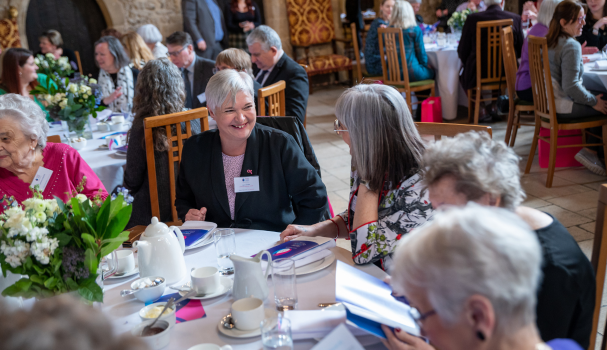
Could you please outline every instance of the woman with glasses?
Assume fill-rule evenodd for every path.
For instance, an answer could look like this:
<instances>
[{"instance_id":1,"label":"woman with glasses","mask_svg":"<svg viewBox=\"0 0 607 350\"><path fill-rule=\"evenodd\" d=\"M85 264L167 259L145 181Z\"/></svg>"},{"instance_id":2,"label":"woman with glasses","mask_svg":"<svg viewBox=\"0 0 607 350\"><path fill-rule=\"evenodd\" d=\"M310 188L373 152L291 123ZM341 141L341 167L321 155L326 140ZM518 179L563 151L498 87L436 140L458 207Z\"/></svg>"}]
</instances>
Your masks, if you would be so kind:
<instances>
[{"instance_id":1,"label":"woman with glasses","mask_svg":"<svg viewBox=\"0 0 607 350\"><path fill-rule=\"evenodd\" d=\"M453 208L436 215L430 223L404 237L395 254L391 285L396 293L404 295L411 308L410 315L418 324L422 334L430 341L431 345L398 329L392 330L386 326L382 326L387 338L384 343L390 350L405 349L426 349L457 350L481 350L490 349L513 350L582 350L580 346L570 339L555 339L545 343L541 338L535 323L536 291L541 280L542 253L540 243L527 224L512 212L504 209L482 207L472 203L463 208Z\"/></svg>"},{"instance_id":2,"label":"woman with glasses","mask_svg":"<svg viewBox=\"0 0 607 350\"><path fill-rule=\"evenodd\" d=\"M428 220L433 210L426 191L421 184L421 169L420 165L424 148L422 141L403 97L392 87L375 84L370 85L362 84L346 90L338 100L336 106L335 130L349 146L352 157L352 165L350 197L348 209L332 219L311 226L291 225L281 233L281 239L287 241L300 236L316 236L350 238L354 263L361 264L372 262L386 270L390 268L393 251L401 237Z\"/></svg>"},{"instance_id":3,"label":"woman with glasses","mask_svg":"<svg viewBox=\"0 0 607 350\"><path fill-rule=\"evenodd\" d=\"M241 49L234 48L230 48L220 52L215 61L215 67L213 70L213 74L214 74L225 69L233 69L240 72L244 72L248 74L253 78L254 88L254 101L258 102L258 90L263 87L254 79L251 59L250 55Z\"/></svg>"}]
</instances>

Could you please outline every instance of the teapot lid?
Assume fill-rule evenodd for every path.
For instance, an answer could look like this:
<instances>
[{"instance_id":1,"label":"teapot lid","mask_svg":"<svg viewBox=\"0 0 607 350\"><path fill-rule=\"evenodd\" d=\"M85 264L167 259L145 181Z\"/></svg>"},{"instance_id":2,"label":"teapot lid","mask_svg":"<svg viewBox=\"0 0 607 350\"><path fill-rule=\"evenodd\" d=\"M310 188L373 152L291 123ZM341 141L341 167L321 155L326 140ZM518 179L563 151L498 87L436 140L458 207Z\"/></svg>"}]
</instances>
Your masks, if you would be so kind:
<instances>
[{"instance_id":1,"label":"teapot lid","mask_svg":"<svg viewBox=\"0 0 607 350\"><path fill-rule=\"evenodd\" d=\"M163 235L170 232L170 230L167 225L159 221L157 217L153 217L151 220L151 224L146 228L143 234L147 237L154 237Z\"/></svg>"}]
</instances>

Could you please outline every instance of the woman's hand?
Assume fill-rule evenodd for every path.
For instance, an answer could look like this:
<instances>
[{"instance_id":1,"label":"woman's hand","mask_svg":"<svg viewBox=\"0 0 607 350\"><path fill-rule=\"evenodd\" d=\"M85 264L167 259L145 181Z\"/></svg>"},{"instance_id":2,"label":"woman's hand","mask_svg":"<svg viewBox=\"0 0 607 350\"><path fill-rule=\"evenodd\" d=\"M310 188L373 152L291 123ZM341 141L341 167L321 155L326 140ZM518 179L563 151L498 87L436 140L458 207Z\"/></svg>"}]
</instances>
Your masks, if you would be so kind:
<instances>
[{"instance_id":1,"label":"woman's hand","mask_svg":"<svg viewBox=\"0 0 607 350\"><path fill-rule=\"evenodd\" d=\"M304 225L288 225L286 229L280 234L280 238L282 242L286 242L302 236L316 236L314 226Z\"/></svg>"},{"instance_id":2,"label":"woman's hand","mask_svg":"<svg viewBox=\"0 0 607 350\"><path fill-rule=\"evenodd\" d=\"M584 57L582 58L583 60L583 64L585 64L591 61L590 60L588 57Z\"/></svg>"},{"instance_id":3,"label":"woman's hand","mask_svg":"<svg viewBox=\"0 0 607 350\"><path fill-rule=\"evenodd\" d=\"M428 344L420 338L409 334L397 328L394 332L388 327L382 324L382 328L387 338L387 340L382 339L382 341L386 347L390 350L435 350L432 346Z\"/></svg>"},{"instance_id":4,"label":"woman's hand","mask_svg":"<svg viewBox=\"0 0 607 350\"><path fill-rule=\"evenodd\" d=\"M468 3L467 8L472 11L476 11L477 7L475 3L471 1L468 1Z\"/></svg>"},{"instance_id":5,"label":"woman's hand","mask_svg":"<svg viewBox=\"0 0 607 350\"><path fill-rule=\"evenodd\" d=\"M185 217L185 221L205 221L207 211L208 210L204 207L199 210L195 209L190 209L186 215Z\"/></svg>"},{"instance_id":6,"label":"woman's hand","mask_svg":"<svg viewBox=\"0 0 607 350\"><path fill-rule=\"evenodd\" d=\"M607 114L607 101L603 100L602 98L603 94L598 94L600 95L596 95L597 101L597 103L593 108L603 114Z\"/></svg>"},{"instance_id":7,"label":"woman's hand","mask_svg":"<svg viewBox=\"0 0 607 350\"><path fill-rule=\"evenodd\" d=\"M598 52L598 48L596 47L586 47L587 43L586 41L581 45L582 49L582 54L585 55L589 55Z\"/></svg>"},{"instance_id":8,"label":"woman's hand","mask_svg":"<svg viewBox=\"0 0 607 350\"><path fill-rule=\"evenodd\" d=\"M384 24L380 24L380 26L378 27L382 28L386 28L388 27Z\"/></svg>"},{"instance_id":9,"label":"woman's hand","mask_svg":"<svg viewBox=\"0 0 607 350\"><path fill-rule=\"evenodd\" d=\"M107 97L103 99L104 104L107 105L111 104L113 102L117 99L122 96L122 92L121 91L122 87L119 86Z\"/></svg>"},{"instance_id":10,"label":"woman's hand","mask_svg":"<svg viewBox=\"0 0 607 350\"><path fill-rule=\"evenodd\" d=\"M252 22L247 21L243 26L244 33L245 32L247 32L253 30L255 27L254 23Z\"/></svg>"},{"instance_id":11,"label":"woman's hand","mask_svg":"<svg viewBox=\"0 0 607 350\"><path fill-rule=\"evenodd\" d=\"M607 17L604 17L600 19L594 24L593 29L599 30L600 29L604 29L604 28L607 23Z\"/></svg>"},{"instance_id":12,"label":"woman's hand","mask_svg":"<svg viewBox=\"0 0 607 350\"><path fill-rule=\"evenodd\" d=\"M530 1L526 1L523 6L523 10L526 10L531 11L537 13L538 11L536 7L535 6L534 2Z\"/></svg>"}]
</instances>

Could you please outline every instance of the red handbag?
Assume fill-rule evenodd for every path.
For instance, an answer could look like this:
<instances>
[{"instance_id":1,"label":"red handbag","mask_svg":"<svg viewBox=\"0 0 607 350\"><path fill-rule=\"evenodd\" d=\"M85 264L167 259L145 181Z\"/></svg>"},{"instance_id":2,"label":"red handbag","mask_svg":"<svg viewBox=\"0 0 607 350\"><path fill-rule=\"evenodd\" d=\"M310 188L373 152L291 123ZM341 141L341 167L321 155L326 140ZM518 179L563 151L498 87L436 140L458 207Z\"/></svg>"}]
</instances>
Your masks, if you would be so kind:
<instances>
[{"instance_id":1,"label":"red handbag","mask_svg":"<svg viewBox=\"0 0 607 350\"><path fill-rule=\"evenodd\" d=\"M421 122L427 122L442 123L443 119L442 115L442 111L441 98L439 97L429 97L421 103L422 112L421 115Z\"/></svg>"}]
</instances>

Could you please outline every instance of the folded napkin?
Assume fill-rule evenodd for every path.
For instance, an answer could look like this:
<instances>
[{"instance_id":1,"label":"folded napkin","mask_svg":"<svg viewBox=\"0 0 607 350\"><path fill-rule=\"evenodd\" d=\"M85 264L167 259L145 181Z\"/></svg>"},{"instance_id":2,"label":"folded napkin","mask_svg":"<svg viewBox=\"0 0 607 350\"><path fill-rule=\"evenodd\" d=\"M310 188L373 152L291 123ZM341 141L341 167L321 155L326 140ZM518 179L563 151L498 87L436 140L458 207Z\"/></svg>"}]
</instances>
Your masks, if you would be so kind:
<instances>
[{"instance_id":1,"label":"folded napkin","mask_svg":"<svg viewBox=\"0 0 607 350\"><path fill-rule=\"evenodd\" d=\"M598 52L593 54L588 55L584 55L582 56L590 60L589 61L589 62L593 62L601 60L603 57L603 56L602 52Z\"/></svg>"},{"instance_id":2,"label":"folded napkin","mask_svg":"<svg viewBox=\"0 0 607 350\"><path fill-rule=\"evenodd\" d=\"M596 70L607 70L607 60L602 60L594 62L594 67L592 67Z\"/></svg>"},{"instance_id":3,"label":"folded napkin","mask_svg":"<svg viewBox=\"0 0 607 350\"><path fill-rule=\"evenodd\" d=\"M287 318L291 321L291 330L293 339L302 339L321 338L327 335L336 327L346 321L346 314L344 310L285 310L284 315Z\"/></svg>"},{"instance_id":4,"label":"folded napkin","mask_svg":"<svg viewBox=\"0 0 607 350\"><path fill-rule=\"evenodd\" d=\"M187 299L182 301L177 304L176 315L176 323L181 323L202 318L206 317L206 313L200 300ZM154 303L163 302L167 302L171 298L179 299L182 296L178 293L171 294L165 295L156 301ZM145 304L148 305L154 302L149 302Z\"/></svg>"}]
</instances>

